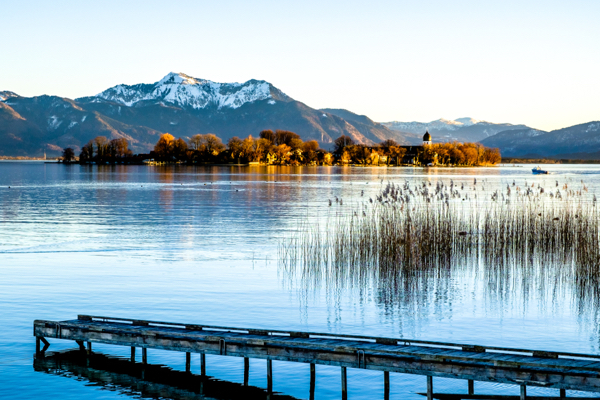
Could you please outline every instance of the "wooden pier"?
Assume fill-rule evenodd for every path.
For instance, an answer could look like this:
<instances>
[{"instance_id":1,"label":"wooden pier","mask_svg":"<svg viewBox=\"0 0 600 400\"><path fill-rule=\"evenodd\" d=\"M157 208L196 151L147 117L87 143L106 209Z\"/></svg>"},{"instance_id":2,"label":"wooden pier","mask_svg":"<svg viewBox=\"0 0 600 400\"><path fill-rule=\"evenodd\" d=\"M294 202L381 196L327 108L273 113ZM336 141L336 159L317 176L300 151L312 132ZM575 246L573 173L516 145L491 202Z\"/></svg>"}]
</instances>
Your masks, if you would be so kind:
<instances>
[{"instance_id":1,"label":"wooden pier","mask_svg":"<svg viewBox=\"0 0 600 400\"><path fill-rule=\"evenodd\" d=\"M600 392L600 355L594 355L460 344L404 339L273 330L248 329L80 315L77 319L64 321L34 320L34 335L36 339L36 354L41 357L50 345L47 338L77 341L82 351L92 352L92 343L99 343L131 347L131 361L136 362L136 349L141 348L142 364L148 363L148 348L185 352L186 371L190 371L192 353L200 354L201 376L206 374L206 354L244 357L244 381L247 385L250 358L267 359L267 390L272 393L274 374L271 360L310 363L310 392L313 399L316 378L315 364L341 367L342 398L347 399L347 368L367 369L383 371L384 397L389 399L389 372L425 375L427 384L426 398L483 398L475 394L474 381L515 384L520 386L520 399L526 399L528 385L557 389L557 397L564 398L567 390ZM465 379L468 395L463 397L447 397L456 395L434 393L434 377Z\"/></svg>"}]
</instances>

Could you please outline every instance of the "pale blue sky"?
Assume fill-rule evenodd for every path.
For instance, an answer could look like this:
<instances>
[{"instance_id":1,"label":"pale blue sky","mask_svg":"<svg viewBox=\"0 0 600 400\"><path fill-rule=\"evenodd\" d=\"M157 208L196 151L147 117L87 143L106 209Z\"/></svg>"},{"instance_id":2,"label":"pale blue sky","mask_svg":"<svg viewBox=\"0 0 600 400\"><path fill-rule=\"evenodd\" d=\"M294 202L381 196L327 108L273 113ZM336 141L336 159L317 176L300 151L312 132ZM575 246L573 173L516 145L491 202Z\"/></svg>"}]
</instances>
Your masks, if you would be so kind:
<instances>
[{"instance_id":1,"label":"pale blue sky","mask_svg":"<svg viewBox=\"0 0 600 400\"><path fill-rule=\"evenodd\" d=\"M267 80L294 98L316 108L345 108L378 121L427 121L439 118L471 117L496 122L524 123L540 129L553 129L600 119L600 0L542 1L432 1L208 1L13 1L1 0L0 9L0 90L11 90L26 96L52 94L73 98L94 94L120 83L150 83L158 80L171 71L220 82L242 82L252 78Z\"/></svg>"}]
</instances>

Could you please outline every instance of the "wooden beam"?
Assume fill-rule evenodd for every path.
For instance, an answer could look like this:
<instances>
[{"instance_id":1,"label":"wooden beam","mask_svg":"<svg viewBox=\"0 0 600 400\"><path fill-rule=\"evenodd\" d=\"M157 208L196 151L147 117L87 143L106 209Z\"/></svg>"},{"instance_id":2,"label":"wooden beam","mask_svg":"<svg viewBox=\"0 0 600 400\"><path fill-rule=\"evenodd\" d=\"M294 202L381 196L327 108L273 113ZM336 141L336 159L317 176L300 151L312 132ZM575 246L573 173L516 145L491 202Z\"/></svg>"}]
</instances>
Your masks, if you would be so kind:
<instances>
[{"instance_id":1,"label":"wooden beam","mask_svg":"<svg viewBox=\"0 0 600 400\"><path fill-rule=\"evenodd\" d=\"M244 386L248 386L249 382L249 358L245 357L244 358Z\"/></svg>"},{"instance_id":2,"label":"wooden beam","mask_svg":"<svg viewBox=\"0 0 600 400\"><path fill-rule=\"evenodd\" d=\"M200 356L201 375L202 377L206 376L206 355L203 353L201 353Z\"/></svg>"},{"instance_id":3,"label":"wooden beam","mask_svg":"<svg viewBox=\"0 0 600 400\"><path fill-rule=\"evenodd\" d=\"M190 373L191 371L191 354L190 352L186 352L186 359L185 366L186 372Z\"/></svg>"},{"instance_id":4,"label":"wooden beam","mask_svg":"<svg viewBox=\"0 0 600 400\"><path fill-rule=\"evenodd\" d=\"M520 387L520 400L526 400L527 396L526 384L521 384Z\"/></svg>"},{"instance_id":5,"label":"wooden beam","mask_svg":"<svg viewBox=\"0 0 600 400\"><path fill-rule=\"evenodd\" d=\"M426 376L427 384L427 400L433 400L433 378L431 375L427 375L429 376Z\"/></svg>"},{"instance_id":6,"label":"wooden beam","mask_svg":"<svg viewBox=\"0 0 600 400\"><path fill-rule=\"evenodd\" d=\"M342 400L347 400L347 372L346 367L341 367L341 384L342 396Z\"/></svg>"},{"instance_id":7,"label":"wooden beam","mask_svg":"<svg viewBox=\"0 0 600 400\"><path fill-rule=\"evenodd\" d=\"M564 389L560 389L560 395L559 393L560 398L566 398L566 390Z\"/></svg>"},{"instance_id":8,"label":"wooden beam","mask_svg":"<svg viewBox=\"0 0 600 400\"><path fill-rule=\"evenodd\" d=\"M143 347L142 348L142 364L147 364L147 348Z\"/></svg>"},{"instance_id":9,"label":"wooden beam","mask_svg":"<svg viewBox=\"0 0 600 400\"><path fill-rule=\"evenodd\" d=\"M390 384L389 371L384 371L384 398L385 400L389 400L390 396Z\"/></svg>"},{"instance_id":10,"label":"wooden beam","mask_svg":"<svg viewBox=\"0 0 600 400\"><path fill-rule=\"evenodd\" d=\"M269 394L272 393L273 389L273 384L272 365L272 361L271 359L267 359L267 390Z\"/></svg>"},{"instance_id":11,"label":"wooden beam","mask_svg":"<svg viewBox=\"0 0 600 400\"><path fill-rule=\"evenodd\" d=\"M132 363L135 363L136 355L136 348L133 346L131 346L131 354L130 359Z\"/></svg>"},{"instance_id":12,"label":"wooden beam","mask_svg":"<svg viewBox=\"0 0 600 400\"><path fill-rule=\"evenodd\" d=\"M310 394L310 400L314 400L315 391L316 379L316 367L314 363L310 363L310 386L309 390Z\"/></svg>"},{"instance_id":13,"label":"wooden beam","mask_svg":"<svg viewBox=\"0 0 600 400\"><path fill-rule=\"evenodd\" d=\"M468 394L471 395L475 394L474 391L474 381L471 379L469 379L468 382Z\"/></svg>"}]
</instances>

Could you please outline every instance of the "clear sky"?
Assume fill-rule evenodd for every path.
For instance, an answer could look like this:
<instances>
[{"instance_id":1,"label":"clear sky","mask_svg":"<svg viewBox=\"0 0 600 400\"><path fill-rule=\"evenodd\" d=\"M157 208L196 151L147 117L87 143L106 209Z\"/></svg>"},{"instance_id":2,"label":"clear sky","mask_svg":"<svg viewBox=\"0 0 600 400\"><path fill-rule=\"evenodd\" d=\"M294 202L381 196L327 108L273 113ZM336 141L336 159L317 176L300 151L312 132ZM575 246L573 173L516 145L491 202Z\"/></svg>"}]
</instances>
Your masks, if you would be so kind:
<instances>
[{"instance_id":1,"label":"clear sky","mask_svg":"<svg viewBox=\"0 0 600 400\"><path fill-rule=\"evenodd\" d=\"M112 0L94 1L3 1L0 7L0 90L10 90L25 96L52 94L72 98L95 94L117 84L152 83L172 71L220 82L242 82L252 78L267 80L292 97L316 108L345 108L378 121L428 121L441 118L471 117L496 122L524 123L537 128L549 130L600 119L600 0L513 0L327 1L244 1L230 0L194 1Z\"/></svg>"}]
</instances>

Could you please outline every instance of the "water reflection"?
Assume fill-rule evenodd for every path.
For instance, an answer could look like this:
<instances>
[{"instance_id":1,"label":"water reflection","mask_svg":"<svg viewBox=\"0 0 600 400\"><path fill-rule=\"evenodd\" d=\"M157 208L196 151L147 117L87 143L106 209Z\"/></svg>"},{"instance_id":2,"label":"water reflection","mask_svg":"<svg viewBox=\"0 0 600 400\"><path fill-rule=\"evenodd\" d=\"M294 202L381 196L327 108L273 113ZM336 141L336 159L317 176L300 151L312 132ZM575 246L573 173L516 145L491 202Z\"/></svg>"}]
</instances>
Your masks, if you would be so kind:
<instances>
[{"instance_id":1,"label":"water reflection","mask_svg":"<svg viewBox=\"0 0 600 400\"><path fill-rule=\"evenodd\" d=\"M337 198L330 204L338 209L326 222L307 216L299 224L298 230L282 241L279 248L280 269L291 287L298 287L302 298L323 289L332 297L353 296L362 299L362 292L372 292L375 303L384 310L385 314L410 315L420 322L441 314L452 317L454 305L467 293L482 295L489 310L516 309L526 316L531 302L537 304L540 312L552 315L558 307L571 307L571 313L584 316L586 320L597 321L600 302L600 213L596 196L589 192L585 183L566 182L559 188L558 180L552 187L525 183L522 188L514 182L500 189L475 179L470 184L430 180L406 181L402 184L389 183L371 198L341 211L342 201Z\"/></svg>"},{"instance_id":2,"label":"water reflection","mask_svg":"<svg viewBox=\"0 0 600 400\"><path fill-rule=\"evenodd\" d=\"M25 359L24 370L0 364L0 398L53 397L36 395L36 387L59 398L70 383L30 371L30 356L35 344L31 335L31 321L38 318L63 319L82 313L234 326L390 336L589 353L597 350L599 322L591 301L581 301L594 285L593 264L574 275L555 275L549 264L513 265L508 261L486 270L481 246L469 246L465 260L417 274L407 270L398 275L383 267L374 274L358 269L350 275L341 269L325 276L297 275L306 281L285 279L277 267L277 247L280 240L298 229L298 222L308 215L332 233L336 216L346 216L385 188L387 182L411 185L440 182L470 187L469 196L484 205L483 197L514 182L521 187L554 186L556 179L570 187L584 177L591 193L600 193L600 166L550 166L558 175L532 177L530 171L523 168L442 169L319 167L295 168L89 166L0 162L0 323L0 354L4 360ZM307 384L293 366L287 370L277 389L302 398ZM324 371L319 399L339 399L339 370ZM419 398L411 394L424 386L415 377L406 377L396 386L397 398ZM226 363L209 372L223 379L241 374ZM82 387L72 398L119 398ZM380 375L352 378L358 388L381 383ZM155 362L176 366L166 355L156 355ZM352 399L372 398L368 393L353 393ZM502 255L501 247L490 247L489 255ZM525 279L518 271L527 272L532 279ZM477 190L472 190L473 180L477 177Z\"/></svg>"},{"instance_id":3,"label":"water reflection","mask_svg":"<svg viewBox=\"0 0 600 400\"><path fill-rule=\"evenodd\" d=\"M50 353L45 357L34 359L34 371L71 378L79 381L84 380L101 389L117 392L135 398L166 399L180 400L203 399L217 400L252 399L294 400L294 397L275 393L271 394L261 388L234 383L174 370L162 365L132 363L128 360L109 356L95 352L89 355L79 350L69 350L64 352Z\"/></svg>"}]
</instances>

